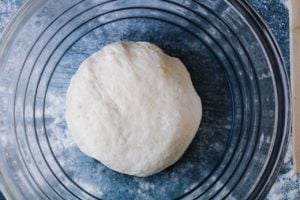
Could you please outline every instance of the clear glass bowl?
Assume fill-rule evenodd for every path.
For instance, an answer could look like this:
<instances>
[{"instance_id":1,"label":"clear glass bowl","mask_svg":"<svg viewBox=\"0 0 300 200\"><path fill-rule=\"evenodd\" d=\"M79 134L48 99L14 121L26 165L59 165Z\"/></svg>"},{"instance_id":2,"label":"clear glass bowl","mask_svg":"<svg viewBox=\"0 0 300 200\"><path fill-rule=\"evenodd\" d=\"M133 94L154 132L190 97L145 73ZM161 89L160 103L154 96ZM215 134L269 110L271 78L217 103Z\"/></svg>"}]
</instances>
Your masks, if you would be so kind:
<instances>
[{"instance_id":1,"label":"clear glass bowl","mask_svg":"<svg viewBox=\"0 0 300 200\"><path fill-rule=\"evenodd\" d=\"M0 154L1 186L7 198L12 199L181 199L251 199L262 198L270 187L277 173L286 149L290 128L290 97L288 81L281 55L273 38L262 21L247 3L231 0L226 1L222 0L154 0L150 1L134 0L105 1L101 0L80 1L76 0L65 1L55 0L48 1L32 0L25 4L10 24L3 35L0 44L0 134ZM156 44L169 54L180 58L188 68L194 85L202 99L203 107L203 117L200 129L189 148L180 160L175 164L157 175L145 178L139 178L116 173L79 151L69 135L64 115L65 109L65 94L71 78L83 60L107 44L119 40L148 41Z\"/></svg>"}]
</instances>

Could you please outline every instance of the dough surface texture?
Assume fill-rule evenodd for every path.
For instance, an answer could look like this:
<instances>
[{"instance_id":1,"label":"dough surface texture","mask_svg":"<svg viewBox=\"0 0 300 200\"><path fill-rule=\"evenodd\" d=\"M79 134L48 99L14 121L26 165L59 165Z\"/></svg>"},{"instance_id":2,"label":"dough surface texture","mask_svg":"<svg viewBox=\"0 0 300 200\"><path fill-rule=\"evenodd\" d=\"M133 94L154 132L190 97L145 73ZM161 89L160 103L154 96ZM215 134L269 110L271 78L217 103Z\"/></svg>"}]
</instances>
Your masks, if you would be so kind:
<instances>
[{"instance_id":1,"label":"dough surface texture","mask_svg":"<svg viewBox=\"0 0 300 200\"><path fill-rule=\"evenodd\" d=\"M109 168L118 172L141 177L152 175L161 171L174 163L182 156L197 132L202 117L202 108L201 101L192 84L188 71L179 59L166 55L161 49L154 45L146 42L117 42L106 46L86 59L81 65L71 81L66 98L66 119L72 137L80 150L89 156L96 159Z\"/></svg>"}]
</instances>

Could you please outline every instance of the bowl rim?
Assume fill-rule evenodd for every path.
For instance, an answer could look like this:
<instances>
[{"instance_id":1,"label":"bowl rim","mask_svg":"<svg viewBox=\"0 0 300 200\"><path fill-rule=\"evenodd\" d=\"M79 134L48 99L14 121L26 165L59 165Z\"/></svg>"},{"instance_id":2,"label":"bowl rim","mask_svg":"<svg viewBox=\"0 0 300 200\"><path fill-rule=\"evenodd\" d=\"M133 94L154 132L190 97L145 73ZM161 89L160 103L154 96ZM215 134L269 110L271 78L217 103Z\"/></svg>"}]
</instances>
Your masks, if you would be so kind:
<instances>
[{"instance_id":1,"label":"bowl rim","mask_svg":"<svg viewBox=\"0 0 300 200\"><path fill-rule=\"evenodd\" d=\"M282 84L282 91L278 95L278 99L280 98L284 103L284 105L280 105L278 102L278 106L282 106L283 111L279 109L279 114L283 120L282 124L277 126L277 132L282 134L276 134L276 138L272 141L273 145L272 151L265 169L262 175L257 184L250 194L249 199L264 199L267 195L275 181L278 175L288 148L292 128L291 125L292 116L291 103L291 96L290 81L286 66L279 46L272 32L268 26L261 17L255 10L249 2L240 0L237 1L233 0L227 0L249 21L256 26L255 31L258 35L260 40L263 40L262 45L267 49L271 49L274 51L268 51L267 54L272 62L273 60L272 67L279 72L277 75L280 80L280 84Z\"/></svg>"},{"instance_id":2,"label":"bowl rim","mask_svg":"<svg viewBox=\"0 0 300 200\"><path fill-rule=\"evenodd\" d=\"M2 61L5 56L5 50L9 45L12 41L13 36L17 31L19 29L22 27L27 18L25 17L27 16L43 5L46 2L42 0L28 0L18 8L14 15L10 18L8 23L5 27L3 31L0 35L0 47L0 62ZM13 181L9 179L7 171L9 170L4 167L5 163L1 161L5 160L4 155L3 157L4 154L1 148L0 148L0 191L7 200L22 199L22 194L18 191L14 190L12 186L14 185Z\"/></svg>"}]
</instances>

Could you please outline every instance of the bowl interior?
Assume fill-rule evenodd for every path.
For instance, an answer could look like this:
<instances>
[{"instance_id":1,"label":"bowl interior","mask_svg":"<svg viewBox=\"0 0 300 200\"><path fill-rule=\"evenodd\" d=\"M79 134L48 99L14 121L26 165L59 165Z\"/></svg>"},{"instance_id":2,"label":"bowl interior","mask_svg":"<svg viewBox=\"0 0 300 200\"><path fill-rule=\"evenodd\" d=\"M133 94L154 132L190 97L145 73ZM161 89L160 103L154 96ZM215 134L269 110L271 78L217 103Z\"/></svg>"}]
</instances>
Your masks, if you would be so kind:
<instances>
[{"instance_id":1,"label":"bowl interior","mask_svg":"<svg viewBox=\"0 0 300 200\"><path fill-rule=\"evenodd\" d=\"M196 37L185 30L173 24L152 19L125 19L99 27L83 36L68 49L52 72L45 98L45 133L49 140L49 146L61 167L68 177L74 180L84 189L94 194L105 194L104 198L113 198L118 199L122 198L131 199L135 197L141 198L150 195L153 199L164 198L174 198L179 196L202 183L219 166L229 146L228 144L232 136L233 116L233 107L232 96L226 74L223 68L209 48ZM203 103L203 117L200 128L191 145L182 158L173 166L156 175L145 178L141 178L120 174L106 168L102 164L83 154L73 142L69 135L65 119L65 96L70 80L83 60L107 44L121 40L138 41L148 41L157 45L170 55L180 58L190 72L193 83Z\"/></svg>"}]
</instances>

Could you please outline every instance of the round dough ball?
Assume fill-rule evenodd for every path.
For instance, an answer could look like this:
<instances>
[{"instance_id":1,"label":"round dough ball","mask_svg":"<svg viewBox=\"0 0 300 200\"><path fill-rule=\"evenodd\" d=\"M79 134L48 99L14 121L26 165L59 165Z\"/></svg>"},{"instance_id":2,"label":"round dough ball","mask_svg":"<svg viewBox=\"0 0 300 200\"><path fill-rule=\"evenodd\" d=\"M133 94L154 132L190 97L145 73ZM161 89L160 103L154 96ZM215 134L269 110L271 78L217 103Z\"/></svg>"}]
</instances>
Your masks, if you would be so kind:
<instances>
[{"instance_id":1,"label":"round dough ball","mask_svg":"<svg viewBox=\"0 0 300 200\"><path fill-rule=\"evenodd\" d=\"M72 79L67 94L66 118L72 137L82 152L98 160L111 169L121 173L143 177L151 175L161 171L176 162L182 155L190 144L198 129L202 113L201 101L192 84L189 73L179 59L166 55L161 49L154 45L146 42L118 42L106 46L86 59L80 66L77 72Z\"/></svg>"}]
</instances>

